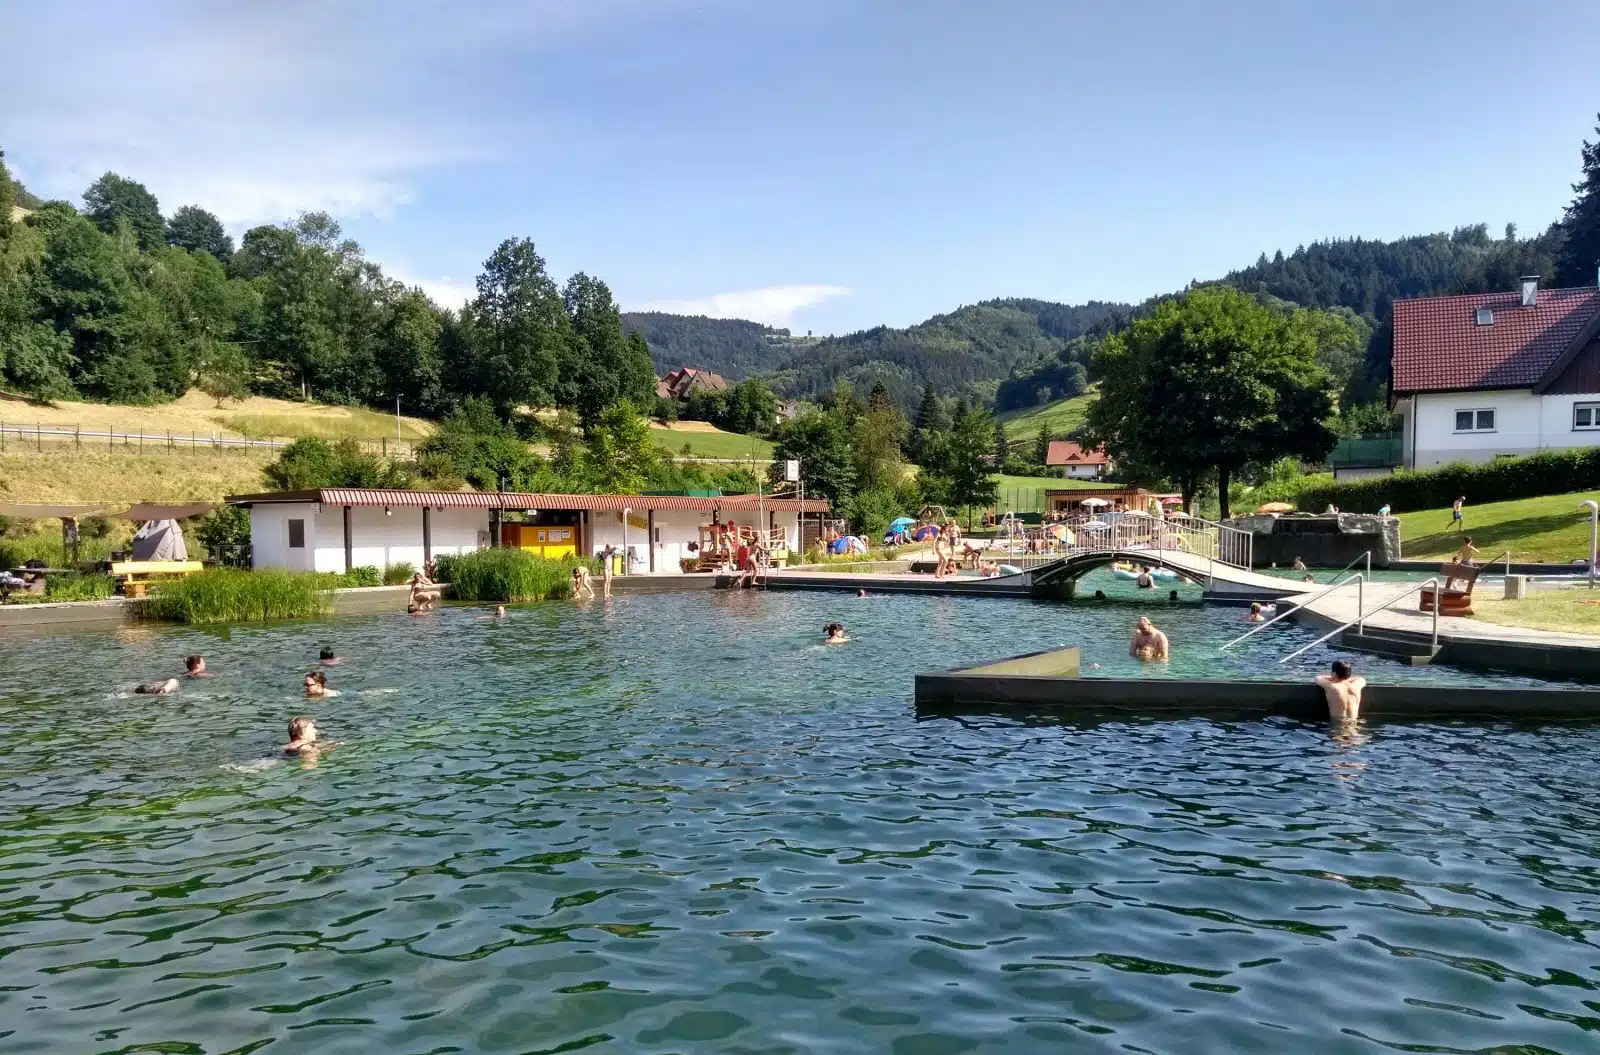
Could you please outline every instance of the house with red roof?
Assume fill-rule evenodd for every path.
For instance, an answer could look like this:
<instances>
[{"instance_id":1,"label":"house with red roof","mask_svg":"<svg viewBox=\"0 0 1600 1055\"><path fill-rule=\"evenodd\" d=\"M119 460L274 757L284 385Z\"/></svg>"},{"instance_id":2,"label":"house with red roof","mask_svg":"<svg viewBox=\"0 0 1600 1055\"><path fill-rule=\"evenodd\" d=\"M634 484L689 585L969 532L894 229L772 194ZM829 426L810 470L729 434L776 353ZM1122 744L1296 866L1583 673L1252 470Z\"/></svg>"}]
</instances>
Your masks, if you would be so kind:
<instances>
[{"instance_id":1,"label":"house with red roof","mask_svg":"<svg viewBox=\"0 0 1600 1055\"><path fill-rule=\"evenodd\" d=\"M656 393L660 398L670 400L686 400L694 391L717 392L728 390L729 386L725 378L714 372L685 366L669 372L657 380Z\"/></svg>"},{"instance_id":2,"label":"house with red roof","mask_svg":"<svg viewBox=\"0 0 1600 1055\"><path fill-rule=\"evenodd\" d=\"M1064 468L1066 477L1074 479L1098 479L1110 471L1110 459L1102 447L1086 451L1078 442L1070 440L1054 440L1048 444L1046 466Z\"/></svg>"},{"instance_id":3,"label":"house with red roof","mask_svg":"<svg viewBox=\"0 0 1600 1055\"><path fill-rule=\"evenodd\" d=\"M1525 276L1518 291L1395 301L1391 402L1404 421L1401 461L1406 468L1427 468L1458 461L1477 462L1544 451L1600 444L1600 287L1540 290L1538 276Z\"/></svg>"}]
</instances>

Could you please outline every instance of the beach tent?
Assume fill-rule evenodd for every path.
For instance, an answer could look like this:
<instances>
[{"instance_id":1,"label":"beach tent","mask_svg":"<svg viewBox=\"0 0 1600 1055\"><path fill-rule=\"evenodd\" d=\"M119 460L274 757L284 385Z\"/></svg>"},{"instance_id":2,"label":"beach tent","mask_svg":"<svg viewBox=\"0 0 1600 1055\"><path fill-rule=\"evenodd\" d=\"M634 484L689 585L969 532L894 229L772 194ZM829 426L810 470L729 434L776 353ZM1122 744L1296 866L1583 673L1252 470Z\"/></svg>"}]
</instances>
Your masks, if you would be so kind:
<instances>
[{"instance_id":1,"label":"beach tent","mask_svg":"<svg viewBox=\"0 0 1600 1055\"><path fill-rule=\"evenodd\" d=\"M188 554L182 532L176 520L165 519L145 521L133 537L131 547L133 561L188 561Z\"/></svg>"}]
</instances>

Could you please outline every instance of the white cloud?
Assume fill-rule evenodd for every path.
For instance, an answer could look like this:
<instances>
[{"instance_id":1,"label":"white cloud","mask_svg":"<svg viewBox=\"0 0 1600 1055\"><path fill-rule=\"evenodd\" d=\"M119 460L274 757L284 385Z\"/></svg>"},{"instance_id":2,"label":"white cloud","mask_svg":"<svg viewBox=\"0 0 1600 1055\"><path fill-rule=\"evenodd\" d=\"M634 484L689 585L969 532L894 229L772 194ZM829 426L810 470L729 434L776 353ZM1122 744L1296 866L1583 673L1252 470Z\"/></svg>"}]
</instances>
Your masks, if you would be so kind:
<instances>
[{"instance_id":1,"label":"white cloud","mask_svg":"<svg viewBox=\"0 0 1600 1055\"><path fill-rule=\"evenodd\" d=\"M458 281L448 277L436 278L415 278L385 267L385 275L408 286L418 287L441 308L458 309L475 297L477 293L475 283Z\"/></svg>"},{"instance_id":2,"label":"white cloud","mask_svg":"<svg viewBox=\"0 0 1600 1055\"><path fill-rule=\"evenodd\" d=\"M851 295L852 290L841 286L818 284L771 285L760 289L716 294L700 299L654 301L632 310L654 311L688 315L702 315L714 318L735 318L746 319L781 328L790 327L796 313L834 298Z\"/></svg>"}]
</instances>

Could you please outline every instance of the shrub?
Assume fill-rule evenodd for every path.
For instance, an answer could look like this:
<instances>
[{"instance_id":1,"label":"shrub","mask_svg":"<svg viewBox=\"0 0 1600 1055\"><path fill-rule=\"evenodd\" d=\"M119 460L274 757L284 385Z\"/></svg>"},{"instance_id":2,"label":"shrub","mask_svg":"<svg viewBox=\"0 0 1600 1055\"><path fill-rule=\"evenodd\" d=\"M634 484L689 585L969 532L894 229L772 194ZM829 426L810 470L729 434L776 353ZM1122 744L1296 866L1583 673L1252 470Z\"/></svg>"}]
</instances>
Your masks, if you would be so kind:
<instances>
[{"instance_id":1,"label":"shrub","mask_svg":"<svg viewBox=\"0 0 1600 1055\"><path fill-rule=\"evenodd\" d=\"M351 587L372 587L384 585L384 578L376 566L358 566L350 569L344 576L344 585Z\"/></svg>"},{"instance_id":2,"label":"shrub","mask_svg":"<svg viewBox=\"0 0 1600 1055\"><path fill-rule=\"evenodd\" d=\"M442 556L437 560L438 579L452 583L456 600L487 602L515 602L557 599L569 596L572 571L581 562L598 574L598 560L574 558L551 560L517 549L495 548L479 550L458 556Z\"/></svg>"},{"instance_id":3,"label":"shrub","mask_svg":"<svg viewBox=\"0 0 1600 1055\"><path fill-rule=\"evenodd\" d=\"M1540 453L1526 458L1501 459L1485 464L1456 463L1425 471L1405 472L1304 488L1297 499L1302 509L1321 510L1331 503L1346 511L1371 513L1387 502L1396 512L1447 507L1460 495L1477 504L1590 489L1600 487L1600 447Z\"/></svg>"},{"instance_id":4,"label":"shrub","mask_svg":"<svg viewBox=\"0 0 1600 1055\"><path fill-rule=\"evenodd\" d=\"M403 561L387 565L383 570L382 579L384 585L402 585L408 583L415 573L414 564Z\"/></svg>"},{"instance_id":5,"label":"shrub","mask_svg":"<svg viewBox=\"0 0 1600 1055\"><path fill-rule=\"evenodd\" d=\"M272 570L248 571L218 568L153 586L151 595L139 605L138 614L144 618L199 624L305 618L329 614L332 606L330 587L338 578L316 573L299 573Z\"/></svg>"},{"instance_id":6,"label":"shrub","mask_svg":"<svg viewBox=\"0 0 1600 1055\"><path fill-rule=\"evenodd\" d=\"M108 599L115 595L116 582L110 575L71 573L63 575L50 575L46 581L46 598L51 601L75 601Z\"/></svg>"},{"instance_id":7,"label":"shrub","mask_svg":"<svg viewBox=\"0 0 1600 1055\"><path fill-rule=\"evenodd\" d=\"M220 564L232 567L249 568L251 563L251 531L249 514L244 508L236 506L222 506L207 514L195 527L195 536L205 548L208 556Z\"/></svg>"}]
</instances>

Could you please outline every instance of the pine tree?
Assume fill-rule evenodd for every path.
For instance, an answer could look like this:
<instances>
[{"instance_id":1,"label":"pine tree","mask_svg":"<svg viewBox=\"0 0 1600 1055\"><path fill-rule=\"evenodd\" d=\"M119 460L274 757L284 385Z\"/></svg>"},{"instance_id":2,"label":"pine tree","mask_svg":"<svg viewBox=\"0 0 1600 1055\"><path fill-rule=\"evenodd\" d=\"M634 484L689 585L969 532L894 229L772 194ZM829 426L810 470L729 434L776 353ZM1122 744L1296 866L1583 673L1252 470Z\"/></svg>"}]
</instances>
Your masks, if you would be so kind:
<instances>
[{"instance_id":1,"label":"pine tree","mask_svg":"<svg viewBox=\"0 0 1600 1055\"><path fill-rule=\"evenodd\" d=\"M969 412L969 405L964 397L957 400L951 419L951 424L952 428L960 426L967 416Z\"/></svg>"},{"instance_id":2,"label":"pine tree","mask_svg":"<svg viewBox=\"0 0 1600 1055\"><path fill-rule=\"evenodd\" d=\"M1583 178L1572 186L1576 196L1568 208L1560 225L1565 235L1565 244L1561 255L1556 285L1566 287L1595 285L1600 267L1600 125L1597 125L1597 137L1594 142L1584 141L1581 151Z\"/></svg>"},{"instance_id":3,"label":"pine tree","mask_svg":"<svg viewBox=\"0 0 1600 1055\"><path fill-rule=\"evenodd\" d=\"M915 429L920 430L936 431L939 427L936 423L942 415L937 396L932 385L928 384L924 388L919 408L915 422Z\"/></svg>"},{"instance_id":4,"label":"pine tree","mask_svg":"<svg viewBox=\"0 0 1600 1055\"><path fill-rule=\"evenodd\" d=\"M1035 440L1033 461L1035 465L1043 466L1047 464L1051 435L1047 426L1041 426Z\"/></svg>"},{"instance_id":5,"label":"pine tree","mask_svg":"<svg viewBox=\"0 0 1600 1055\"><path fill-rule=\"evenodd\" d=\"M874 384L870 391L867 403L867 412L873 412L888 411L894 408L884 383L880 381Z\"/></svg>"},{"instance_id":6,"label":"pine tree","mask_svg":"<svg viewBox=\"0 0 1600 1055\"><path fill-rule=\"evenodd\" d=\"M995 454L997 465L1003 470L1004 464L1010 456L1010 448L1009 439L1004 424L996 421L995 428Z\"/></svg>"}]
</instances>

